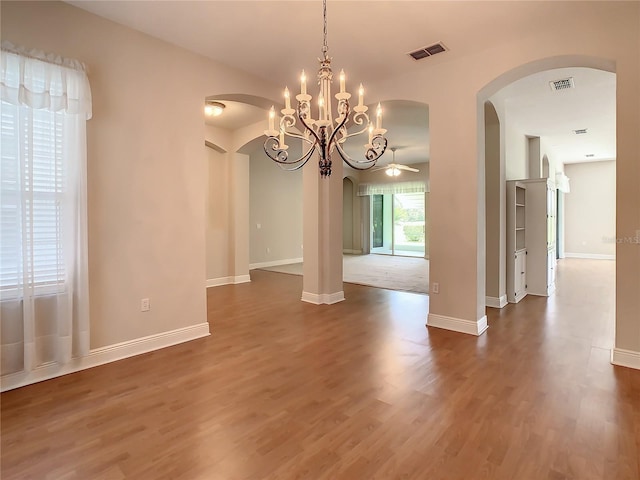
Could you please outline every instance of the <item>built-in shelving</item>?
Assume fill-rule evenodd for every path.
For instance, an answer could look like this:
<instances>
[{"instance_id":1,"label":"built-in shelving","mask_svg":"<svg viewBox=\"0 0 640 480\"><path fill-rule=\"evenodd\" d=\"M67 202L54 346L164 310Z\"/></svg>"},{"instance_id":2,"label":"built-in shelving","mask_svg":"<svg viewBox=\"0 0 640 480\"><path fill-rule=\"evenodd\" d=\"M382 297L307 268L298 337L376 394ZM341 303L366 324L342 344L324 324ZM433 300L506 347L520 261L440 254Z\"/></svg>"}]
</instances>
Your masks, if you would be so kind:
<instances>
[{"instance_id":1,"label":"built-in shelving","mask_svg":"<svg viewBox=\"0 0 640 480\"><path fill-rule=\"evenodd\" d=\"M511 181L507 183L507 276L507 301L514 303L520 301L526 294L526 266L527 243L526 223L527 205L526 188L522 183Z\"/></svg>"}]
</instances>

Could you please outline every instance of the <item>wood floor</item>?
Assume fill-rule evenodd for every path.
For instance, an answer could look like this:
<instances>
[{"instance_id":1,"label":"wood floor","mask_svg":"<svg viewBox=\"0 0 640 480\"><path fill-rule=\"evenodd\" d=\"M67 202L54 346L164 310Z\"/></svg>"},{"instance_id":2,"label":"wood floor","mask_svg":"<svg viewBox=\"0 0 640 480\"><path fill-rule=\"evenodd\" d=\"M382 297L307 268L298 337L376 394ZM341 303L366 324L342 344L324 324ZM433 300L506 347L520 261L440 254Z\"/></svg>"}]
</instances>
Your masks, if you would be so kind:
<instances>
[{"instance_id":1,"label":"wood floor","mask_svg":"<svg viewBox=\"0 0 640 480\"><path fill-rule=\"evenodd\" d=\"M640 371L609 365L613 323L613 262L569 260L559 264L559 291L551 298L529 297L500 311L489 308L489 330L479 338L424 326L427 296L345 284L346 301L330 307L300 303L301 277L261 271L252 272L253 283L208 289L212 336L2 394L1 479L153 480L317 479L526 480L638 480L640 476Z\"/></svg>"}]
</instances>

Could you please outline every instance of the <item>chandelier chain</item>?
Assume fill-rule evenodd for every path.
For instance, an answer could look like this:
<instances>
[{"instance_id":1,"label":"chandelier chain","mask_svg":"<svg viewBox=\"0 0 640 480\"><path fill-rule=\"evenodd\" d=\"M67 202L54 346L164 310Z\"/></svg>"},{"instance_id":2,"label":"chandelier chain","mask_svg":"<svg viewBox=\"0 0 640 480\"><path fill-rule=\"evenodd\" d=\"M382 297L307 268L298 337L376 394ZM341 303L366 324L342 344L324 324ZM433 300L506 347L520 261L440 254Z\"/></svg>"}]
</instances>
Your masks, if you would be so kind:
<instances>
[{"instance_id":1,"label":"chandelier chain","mask_svg":"<svg viewBox=\"0 0 640 480\"><path fill-rule=\"evenodd\" d=\"M326 0L323 0L323 17L324 21L323 26L323 49L322 49L324 57L326 57L328 52L327 37L327 13Z\"/></svg>"}]
</instances>

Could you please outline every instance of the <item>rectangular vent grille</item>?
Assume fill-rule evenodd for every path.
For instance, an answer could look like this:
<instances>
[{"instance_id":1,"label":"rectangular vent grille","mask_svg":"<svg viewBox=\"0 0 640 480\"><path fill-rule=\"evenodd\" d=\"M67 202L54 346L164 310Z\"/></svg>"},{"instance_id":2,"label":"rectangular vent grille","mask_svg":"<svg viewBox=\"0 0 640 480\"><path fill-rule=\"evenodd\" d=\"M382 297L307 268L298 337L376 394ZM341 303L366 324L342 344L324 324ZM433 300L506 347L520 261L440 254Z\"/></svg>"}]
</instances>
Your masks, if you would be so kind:
<instances>
[{"instance_id":1,"label":"rectangular vent grille","mask_svg":"<svg viewBox=\"0 0 640 480\"><path fill-rule=\"evenodd\" d=\"M447 48L440 42L430 46L424 47L412 52L407 55L411 56L415 60L419 60L447 51Z\"/></svg>"},{"instance_id":2,"label":"rectangular vent grille","mask_svg":"<svg viewBox=\"0 0 640 480\"><path fill-rule=\"evenodd\" d=\"M557 91L570 89L575 88L574 81L573 77L566 78L557 80L549 82L550 86L553 91Z\"/></svg>"},{"instance_id":3,"label":"rectangular vent grille","mask_svg":"<svg viewBox=\"0 0 640 480\"><path fill-rule=\"evenodd\" d=\"M586 154L585 157L590 158L594 157L596 155L592 154Z\"/></svg>"},{"instance_id":4,"label":"rectangular vent grille","mask_svg":"<svg viewBox=\"0 0 640 480\"><path fill-rule=\"evenodd\" d=\"M586 128L584 129L580 129L574 130L574 132L576 135L585 134L587 133L587 129Z\"/></svg>"}]
</instances>

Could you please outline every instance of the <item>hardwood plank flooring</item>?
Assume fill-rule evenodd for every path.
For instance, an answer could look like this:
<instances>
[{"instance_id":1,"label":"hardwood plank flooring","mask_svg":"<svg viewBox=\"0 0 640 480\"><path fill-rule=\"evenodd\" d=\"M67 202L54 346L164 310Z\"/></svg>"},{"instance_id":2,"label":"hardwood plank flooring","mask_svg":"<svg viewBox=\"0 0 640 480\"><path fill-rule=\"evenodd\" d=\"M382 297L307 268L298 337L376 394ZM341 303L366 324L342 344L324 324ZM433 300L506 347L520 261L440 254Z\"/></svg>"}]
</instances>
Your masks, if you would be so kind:
<instances>
[{"instance_id":1,"label":"hardwood plank flooring","mask_svg":"<svg viewBox=\"0 0 640 480\"><path fill-rule=\"evenodd\" d=\"M4 393L1 397L1 479L158 480L314 479L545 480L640 480L640 371L610 366L609 353L613 336L613 262L570 259L560 262L558 290L550 299L528 296L519 304L488 312L490 329L479 338L424 326L428 304L428 296L345 284L346 301L332 306L315 306L300 302L301 276L252 271L252 283L208 289L208 311L212 336Z\"/></svg>"}]
</instances>

